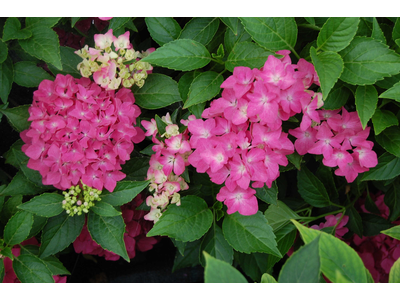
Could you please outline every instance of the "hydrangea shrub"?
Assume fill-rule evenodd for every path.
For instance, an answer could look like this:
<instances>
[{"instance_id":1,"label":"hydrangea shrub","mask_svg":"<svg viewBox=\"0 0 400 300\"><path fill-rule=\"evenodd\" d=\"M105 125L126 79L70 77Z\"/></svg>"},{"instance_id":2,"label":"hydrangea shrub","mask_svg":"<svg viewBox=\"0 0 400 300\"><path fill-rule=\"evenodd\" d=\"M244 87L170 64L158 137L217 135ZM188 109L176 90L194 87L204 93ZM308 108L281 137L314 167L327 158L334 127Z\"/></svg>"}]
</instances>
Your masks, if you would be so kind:
<instances>
[{"instance_id":1,"label":"hydrangea shrub","mask_svg":"<svg viewBox=\"0 0 400 300\"><path fill-rule=\"evenodd\" d=\"M394 282L400 282L399 221L400 214L399 187L399 138L400 22L398 18L315 18L227 17L183 18L161 17L131 18L10 18L1 19L0 60L0 114L3 138L0 195L0 282L68 282L69 271L62 264L63 253L73 252L102 257L107 260L134 260L138 251L151 251L162 236L170 238L177 248L173 270L199 265L204 266L204 282Z\"/></svg>"}]
</instances>

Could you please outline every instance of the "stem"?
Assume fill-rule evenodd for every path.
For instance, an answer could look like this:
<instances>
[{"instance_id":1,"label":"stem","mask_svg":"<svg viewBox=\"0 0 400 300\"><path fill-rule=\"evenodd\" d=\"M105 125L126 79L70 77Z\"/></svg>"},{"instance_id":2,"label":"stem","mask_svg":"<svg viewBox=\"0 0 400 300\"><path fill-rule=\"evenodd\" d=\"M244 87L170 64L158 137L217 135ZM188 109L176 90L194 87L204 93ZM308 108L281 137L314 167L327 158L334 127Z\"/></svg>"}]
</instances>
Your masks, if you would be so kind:
<instances>
[{"instance_id":1,"label":"stem","mask_svg":"<svg viewBox=\"0 0 400 300\"><path fill-rule=\"evenodd\" d=\"M334 215L339 213L343 213L345 209L346 208L342 208L341 210L336 211L327 213L314 217L308 217L302 218L302 221L307 220L303 223L305 224L309 224L308 223L318 219L321 218L322 218L329 215Z\"/></svg>"}]
</instances>

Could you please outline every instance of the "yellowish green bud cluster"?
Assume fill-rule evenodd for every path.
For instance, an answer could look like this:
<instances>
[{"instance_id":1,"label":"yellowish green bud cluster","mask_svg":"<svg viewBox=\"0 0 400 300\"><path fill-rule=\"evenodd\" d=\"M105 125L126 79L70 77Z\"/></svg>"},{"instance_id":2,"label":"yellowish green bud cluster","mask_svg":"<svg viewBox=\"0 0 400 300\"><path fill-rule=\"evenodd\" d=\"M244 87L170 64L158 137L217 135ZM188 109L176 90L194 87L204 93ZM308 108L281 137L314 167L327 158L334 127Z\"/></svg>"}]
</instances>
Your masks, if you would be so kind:
<instances>
[{"instance_id":1,"label":"yellowish green bud cluster","mask_svg":"<svg viewBox=\"0 0 400 300\"><path fill-rule=\"evenodd\" d=\"M95 201L101 201L100 195L102 191L90 187L82 183L81 184L82 186L78 185L74 186L71 186L69 190L63 192L64 196L64 200L62 202L62 206L63 208L69 216L74 216L75 214L80 215L83 213L88 213L90 208L95 205Z\"/></svg>"}]
</instances>

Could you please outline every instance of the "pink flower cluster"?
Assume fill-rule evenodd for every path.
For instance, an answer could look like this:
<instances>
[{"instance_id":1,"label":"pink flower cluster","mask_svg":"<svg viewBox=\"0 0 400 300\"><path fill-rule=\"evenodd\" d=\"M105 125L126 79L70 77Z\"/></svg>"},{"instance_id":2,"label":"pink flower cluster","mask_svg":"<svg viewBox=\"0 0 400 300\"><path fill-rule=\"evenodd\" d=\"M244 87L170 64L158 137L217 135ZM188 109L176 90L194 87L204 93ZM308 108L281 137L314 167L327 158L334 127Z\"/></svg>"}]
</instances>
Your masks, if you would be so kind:
<instances>
[{"instance_id":1,"label":"pink flower cluster","mask_svg":"<svg viewBox=\"0 0 400 300\"><path fill-rule=\"evenodd\" d=\"M332 111L325 110L313 111L312 113L304 114L301 124L299 128L289 130L289 133L297 138L294 145L297 152L301 155L308 153L320 155L323 154L323 164L329 167L338 167L335 171L336 176L345 176L348 183L353 182L359 173L363 173L376 166L378 162L376 153L372 150L373 142L367 140L370 130L370 126L363 129L357 112L349 112L344 108ZM310 120L315 122L313 127Z\"/></svg>"},{"instance_id":2,"label":"pink flower cluster","mask_svg":"<svg viewBox=\"0 0 400 300\"><path fill-rule=\"evenodd\" d=\"M64 76L59 74L54 81L43 80L33 95L33 102L29 110L31 124L29 129L21 132L21 138L26 144L22 146L22 150L29 158L27 167L41 172L43 185L52 185L59 189L64 190L78 184L80 180L90 187L100 190L104 188L112 192L116 186L116 182L123 179L126 175L120 171L123 163L129 159L135 143L141 142L145 137L142 128L132 126L141 112L139 107L134 104L135 100L131 91L124 88L116 92L112 90L107 91L97 85L86 78L76 79L69 75Z\"/></svg>"},{"instance_id":3,"label":"pink flower cluster","mask_svg":"<svg viewBox=\"0 0 400 300\"><path fill-rule=\"evenodd\" d=\"M124 240L129 258L134 258L136 254L136 251L144 252L152 249L155 244L159 241L159 237L146 237L147 232L152 228L153 224L152 222L148 222L144 220L145 211L137 210L136 209L143 201L141 193L130 202L122 206L121 207L122 215L126 226L124 236ZM91 237L86 224L85 224L81 232L81 233L73 243L73 246L76 253L95 255L103 257L107 260L116 261L121 257L114 253L104 249L94 241Z\"/></svg>"},{"instance_id":4,"label":"pink flower cluster","mask_svg":"<svg viewBox=\"0 0 400 300\"><path fill-rule=\"evenodd\" d=\"M149 190L154 194L146 198L146 204L151 207L150 212L143 218L157 222L158 220L169 203L176 203L179 207L180 203L180 196L179 191L189 189L188 185L182 176L181 176L189 164L187 158L192 152L188 139L188 131L186 130L180 134L178 125L172 123L169 113L161 119L165 122L166 128L166 132L161 136L157 137L158 131L155 119L149 121L143 120L141 123L147 131L144 135L148 136L152 136L152 140L155 145L151 148L155 152L150 159L150 166L148 170L146 180L150 180L150 185Z\"/></svg>"},{"instance_id":5,"label":"pink flower cluster","mask_svg":"<svg viewBox=\"0 0 400 300\"><path fill-rule=\"evenodd\" d=\"M363 261L364 264L371 274L375 282L388 282L388 276L391 268L396 260L400 258L400 241L383 234L379 234L377 235L368 237L364 236L361 238L355 234L353 237L351 246L356 250ZM384 195L371 195L371 196L380 211L380 215L386 219L388 219L389 213L389 209L384 202ZM362 212L368 213L363 204L361 207ZM400 221L395 221L393 224L400 225Z\"/></svg>"},{"instance_id":6,"label":"pink flower cluster","mask_svg":"<svg viewBox=\"0 0 400 300\"><path fill-rule=\"evenodd\" d=\"M3 261L4 263L4 277L2 282L5 283L20 283L20 281L17 277L13 269L11 259L7 257L5 257ZM31 238L21 243L21 245L31 245L40 246L40 245L34 236ZM67 280L67 276L63 276L55 275L53 277L55 283L66 283ZM19 246L15 245L12 249L12 254L17 257L20 255L21 250Z\"/></svg>"},{"instance_id":7,"label":"pink flower cluster","mask_svg":"<svg viewBox=\"0 0 400 300\"><path fill-rule=\"evenodd\" d=\"M235 67L233 74L222 83L222 97L212 101L210 107L204 110L202 117L207 120L189 118L188 127L191 134L190 145L195 151L189 156L188 160L196 169L200 173L207 172L212 182L219 184L225 183L217 195L217 200L224 201L228 208L227 213L231 214L238 211L241 215L253 215L259 210L254 188L260 188L266 184L269 188L279 175L279 166L286 166L288 162L286 156L294 152L294 145L288 138L288 134L282 131L282 122L301 112L313 119L315 109L321 106L319 94L307 89L314 83L319 84L317 75L312 64L301 58L296 65L291 63L289 55L290 51L284 50L276 52L284 56L280 59L270 55L262 69L251 69L247 67Z\"/></svg>"},{"instance_id":8,"label":"pink flower cluster","mask_svg":"<svg viewBox=\"0 0 400 300\"><path fill-rule=\"evenodd\" d=\"M347 223L350 217L346 215L342 217L342 213L340 213L335 216L336 215L330 215L325 217L326 221L327 222L322 222L318 225L313 225L309 228L317 229L315 230L320 230L323 228L332 227L336 226L335 232L335 236L339 238L341 238L348 232L348 228L344 227Z\"/></svg>"}]
</instances>

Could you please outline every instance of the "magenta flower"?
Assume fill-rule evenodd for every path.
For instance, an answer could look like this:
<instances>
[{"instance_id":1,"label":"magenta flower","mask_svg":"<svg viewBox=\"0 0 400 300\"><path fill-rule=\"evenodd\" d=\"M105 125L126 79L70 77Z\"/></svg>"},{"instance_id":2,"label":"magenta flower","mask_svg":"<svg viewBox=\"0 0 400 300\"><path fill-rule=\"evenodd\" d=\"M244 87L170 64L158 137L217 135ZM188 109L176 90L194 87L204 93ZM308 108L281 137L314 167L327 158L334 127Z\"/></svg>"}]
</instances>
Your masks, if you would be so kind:
<instances>
[{"instance_id":1,"label":"magenta flower","mask_svg":"<svg viewBox=\"0 0 400 300\"><path fill-rule=\"evenodd\" d=\"M228 208L227 213L230 214L237 212L243 215L252 215L258 212L258 205L256 197L254 196L255 190L250 188L246 189L242 189L241 187L237 186L232 192L226 187L222 187L216 197L218 201L224 202L224 203Z\"/></svg>"}]
</instances>

